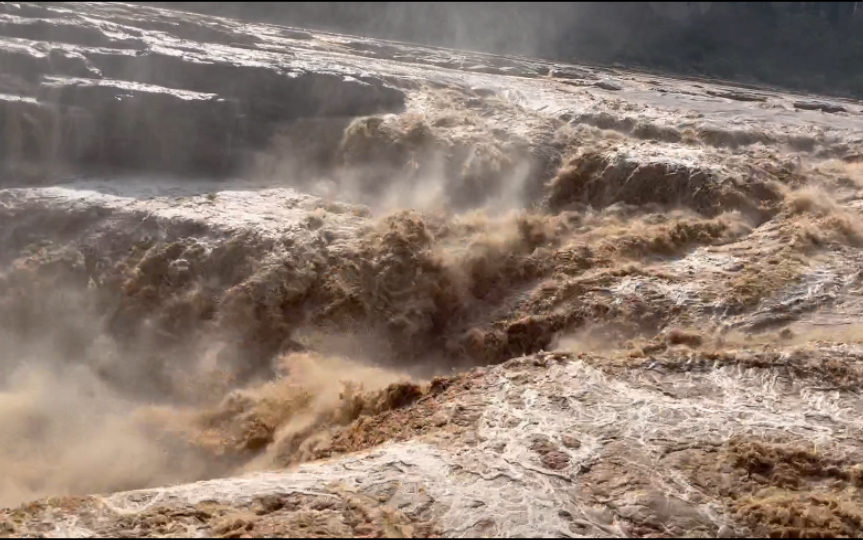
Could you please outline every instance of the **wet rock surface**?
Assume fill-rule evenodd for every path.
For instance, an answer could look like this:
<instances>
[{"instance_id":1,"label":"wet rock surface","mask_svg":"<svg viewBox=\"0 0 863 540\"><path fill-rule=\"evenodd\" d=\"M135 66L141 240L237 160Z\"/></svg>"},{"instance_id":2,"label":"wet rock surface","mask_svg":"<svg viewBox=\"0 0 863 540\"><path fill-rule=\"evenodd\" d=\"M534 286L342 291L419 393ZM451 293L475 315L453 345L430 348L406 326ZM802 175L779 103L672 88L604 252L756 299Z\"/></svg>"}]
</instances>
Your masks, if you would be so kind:
<instances>
[{"instance_id":1,"label":"wet rock surface","mask_svg":"<svg viewBox=\"0 0 863 540\"><path fill-rule=\"evenodd\" d=\"M2 70L0 94L10 95L3 102L5 125L28 124L5 137L0 153L14 160L38 164L49 173L52 166L101 167L224 176L238 172L250 152L263 149L280 125L302 118L358 116L402 110L405 95L377 79L358 73L305 69L269 56L270 62L252 59L237 48L258 41L252 35L209 27L164 22L158 12L138 27L122 17L111 17L118 9L95 5L68 10L61 6L33 6L9 9L0 23ZM38 108L49 111L47 120L29 113L34 108ZM90 137L75 143L75 148L64 147L69 139ZM191 49L185 39L200 40ZM91 133L78 134L89 125Z\"/></svg>"},{"instance_id":2,"label":"wet rock surface","mask_svg":"<svg viewBox=\"0 0 863 540\"><path fill-rule=\"evenodd\" d=\"M820 101L804 101L795 101L793 106L797 109L819 111L827 113L832 113L847 112L846 108L839 104Z\"/></svg>"},{"instance_id":3,"label":"wet rock surface","mask_svg":"<svg viewBox=\"0 0 863 540\"><path fill-rule=\"evenodd\" d=\"M770 90L748 90L609 69L449 50L216 18L118 3L0 3L0 425L0 536L635 536L860 536L862 342L855 326L863 311L861 276L863 127L851 103L824 108L820 101Z\"/></svg>"}]
</instances>

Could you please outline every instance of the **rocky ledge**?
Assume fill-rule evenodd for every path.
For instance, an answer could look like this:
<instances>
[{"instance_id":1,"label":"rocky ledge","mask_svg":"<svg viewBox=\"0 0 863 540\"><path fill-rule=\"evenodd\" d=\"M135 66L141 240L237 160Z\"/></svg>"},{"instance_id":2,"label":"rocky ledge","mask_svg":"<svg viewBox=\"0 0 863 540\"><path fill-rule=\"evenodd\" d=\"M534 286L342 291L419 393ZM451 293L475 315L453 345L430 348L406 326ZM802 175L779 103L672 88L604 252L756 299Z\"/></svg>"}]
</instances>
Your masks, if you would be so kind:
<instances>
[{"instance_id":1,"label":"rocky ledge","mask_svg":"<svg viewBox=\"0 0 863 540\"><path fill-rule=\"evenodd\" d=\"M251 31L243 33L241 28L194 32L197 26L167 22L165 13L138 8L153 19L148 21L118 12L124 7L4 4L0 32L4 38L0 48L0 117L6 130L0 155L6 165L35 164L54 167L165 171L213 176L237 174L255 151L263 150L277 129L302 119L350 117L403 110L405 95L377 78L349 69L312 69L286 55L264 49L253 55L246 47L258 40ZM188 41L204 37L206 42Z\"/></svg>"}]
</instances>

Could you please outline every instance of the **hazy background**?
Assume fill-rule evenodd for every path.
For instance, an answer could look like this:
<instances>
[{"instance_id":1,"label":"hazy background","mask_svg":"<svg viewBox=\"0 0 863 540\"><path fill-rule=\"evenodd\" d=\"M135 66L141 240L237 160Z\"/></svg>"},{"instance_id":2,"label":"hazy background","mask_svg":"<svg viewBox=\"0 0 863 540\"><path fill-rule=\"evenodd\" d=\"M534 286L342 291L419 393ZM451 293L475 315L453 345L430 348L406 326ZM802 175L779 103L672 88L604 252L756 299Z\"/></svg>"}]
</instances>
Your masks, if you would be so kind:
<instances>
[{"instance_id":1,"label":"hazy background","mask_svg":"<svg viewBox=\"0 0 863 540\"><path fill-rule=\"evenodd\" d=\"M627 66L662 70L680 74L711 76L863 98L863 7L860 2L628 2L538 3L444 2L429 3L385 2L177 2L150 4L292 26L303 26L340 32L506 54L536 56L576 62L620 63Z\"/></svg>"}]
</instances>

